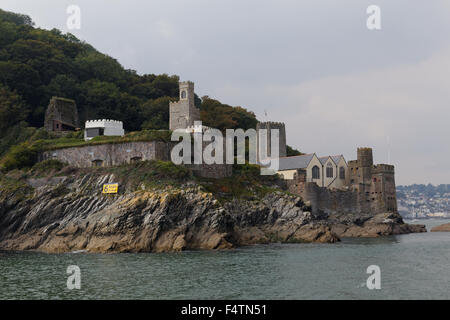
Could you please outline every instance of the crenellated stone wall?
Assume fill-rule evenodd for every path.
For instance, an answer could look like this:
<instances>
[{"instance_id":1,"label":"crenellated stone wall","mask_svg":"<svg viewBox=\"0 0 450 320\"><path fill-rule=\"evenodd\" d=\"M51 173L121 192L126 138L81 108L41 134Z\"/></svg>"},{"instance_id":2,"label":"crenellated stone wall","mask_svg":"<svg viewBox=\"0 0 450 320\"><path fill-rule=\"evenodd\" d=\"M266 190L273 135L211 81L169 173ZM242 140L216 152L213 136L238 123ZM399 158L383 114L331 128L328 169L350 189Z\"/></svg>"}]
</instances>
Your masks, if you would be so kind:
<instances>
[{"instance_id":1,"label":"crenellated stone wall","mask_svg":"<svg viewBox=\"0 0 450 320\"><path fill-rule=\"evenodd\" d=\"M292 193L299 195L306 201L310 202L313 212L318 213L322 212L329 213L369 213L373 214L389 212L397 212L397 208L394 167L391 165L372 165L369 151L366 147L363 151L365 159L359 158L359 161L350 161L350 168L351 184L347 187L336 189L323 187L319 187L316 183L306 182L306 170L297 170L292 180L286 180L287 190Z\"/></svg>"}]
</instances>

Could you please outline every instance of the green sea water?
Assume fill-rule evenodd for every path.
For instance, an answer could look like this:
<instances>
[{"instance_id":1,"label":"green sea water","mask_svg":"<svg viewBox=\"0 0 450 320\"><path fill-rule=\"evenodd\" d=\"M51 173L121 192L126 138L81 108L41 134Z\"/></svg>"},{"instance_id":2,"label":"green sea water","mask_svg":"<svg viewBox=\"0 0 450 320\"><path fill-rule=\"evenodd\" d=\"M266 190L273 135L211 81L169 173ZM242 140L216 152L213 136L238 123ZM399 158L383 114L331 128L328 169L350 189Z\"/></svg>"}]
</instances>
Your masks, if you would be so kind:
<instances>
[{"instance_id":1,"label":"green sea water","mask_svg":"<svg viewBox=\"0 0 450 320\"><path fill-rule=\"evenodd\" d=\"M138 254L88 254L82 253L50 254L23 252L0 252L0 299L450 299L450 233L428 233L384 237L375 239L346 239L336 244L282 244L260 245L224 251L195 251L178 253ZM381 290L369 290L365 284L369 276L366 272L369 265L378 265L381 271ZM81 272L81 289L68 290L67 285L67 268L71 265L77 265ZM429 220L417 222L426 224L428 229L435 225L449 222L444 220Z\"/></svg>"}]
</instances>

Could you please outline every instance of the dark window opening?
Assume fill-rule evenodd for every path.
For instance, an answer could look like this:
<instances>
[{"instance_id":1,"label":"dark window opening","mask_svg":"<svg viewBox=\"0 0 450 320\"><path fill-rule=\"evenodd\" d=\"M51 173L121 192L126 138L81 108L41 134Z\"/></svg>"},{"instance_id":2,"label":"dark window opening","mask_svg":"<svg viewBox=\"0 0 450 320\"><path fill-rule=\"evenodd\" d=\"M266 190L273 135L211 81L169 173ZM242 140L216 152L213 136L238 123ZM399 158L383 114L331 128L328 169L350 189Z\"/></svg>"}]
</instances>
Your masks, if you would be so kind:
<instances>
[{"instance_id":1,"label":"dark window opening","mask_svg":"<svg viewBox=\"0 0 450 320\"><path fill-rule=\"evenodd\" d=\"M345 169L344 167L340 167L339 171L339 175L340 179L345 179Z\"/></svg>"},{"instance_id":2,"label":"dark window opening","mask_svg":"<svg viewBox=\"0 0 450 320\"><path fill-rule=\"evenodd\" d=\"M142 161L142 157L134 157L130 159L130 163L137 163Z\"/></svg>"},{"instance_id":3,"label":"dark window opening","mask_svg":"<svg viewBox=\"0 0 450 320\"><path fill-rule=\"evenodd\" d=\"M104 128L89 128L87 129L86 130L86 135L88 138L92 138L98 136L103 136L104 134Z\"/></svg>"},{"instance_id":4,"label":"dark window opening","mask_svg":"<svg viewBox=\"0 0 450 320\"><path fill-rule=\"evenodd\" d=\"M312 169L312 178L315 179L320 179L320 170L318 166L314 166Z\"/></svg>"},{"instance_id":5,"label":"dark window opening","mask_svg":"<svg viewBox=\"0 0 450 320\"><path fill-rule=\"evenodd\" d=\"M331 164L329 163L327 166L326 170L326 174L327 178L332 178L334 175L333 168Z\"/></svg>"},{"instance_id":6,"label":"dark window opening","mask_svg":"<svg viewBox=\"0 0 450 320\"><path fill-rule=\"evenodd\" d=\"M97 159L92 161L92 166L97 167L101 167L103 164L103 160Z\"/></svg>"}]
</instances>

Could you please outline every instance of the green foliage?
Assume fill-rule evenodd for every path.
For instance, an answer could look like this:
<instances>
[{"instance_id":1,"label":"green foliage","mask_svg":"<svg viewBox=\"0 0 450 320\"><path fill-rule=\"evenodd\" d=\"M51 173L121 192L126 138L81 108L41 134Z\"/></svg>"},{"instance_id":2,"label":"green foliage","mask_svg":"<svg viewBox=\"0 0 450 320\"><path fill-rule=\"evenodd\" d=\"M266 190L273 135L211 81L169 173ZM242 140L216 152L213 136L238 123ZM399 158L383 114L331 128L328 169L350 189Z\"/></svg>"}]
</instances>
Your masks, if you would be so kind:
<instances>
[{"instance_id":1,"label":"green foliage","mask_svg":"<svg viewBox=\"0 0 450 320\"><path fill-rule=\"evenodd\" d=\"M131 190L141 189L142 185L152 188L170 185L170 186L179 185L193 178L191 171L183 166L178 166L170 162L153 160L149 161L145 161L132 164L126 164L111 168L93 168L85 169L90 171L94 170L102 173L105 171L112 173L116 176L120 185L127 185L126 189Z\"/></svg>"},{"instance_id":2,"label":"green foliage","mask_svg":"<svg viewBox=\"0 0 450 320\"><path fill-rule=\"evenodd\" d=\"M143 131L131 132L122 137L118 136L98 136L88 141L84 141L82 132L67 135L67 136L55 139L49 139L36 141L39 145L41 151L58 149L72 147L77 147L91 145L112 144L128 142L149 141L161 141L166 142L170 141L171 135L170 131L142 130Z\"/></svg>"},{"instance_id":3,"label":"green foliage","mask_svg":"<svg viewBox=\"0 0 450 320\"><path fill-rule=\"evenodd\" d=\"M241 107L232 107L206 96L202 98L202 102L200 107L203 124L223 131L228 128L233 129L241 128L245 130L252 128L256 128L257 120L254 114Z\"/></svg>"},{"instance_id":4,"label":"green foliage","mask_svg":"<svg viewBox=\"0 0 450 320\"><path fill-rule=\"evenodd\" d=\"M0 163L1 168L8 171L15 169L30 168L36 163L37 159L38 153L41 149L39 144L32 143L28 142L25 142L18 145L12 147L8 153L3 157Z\"/></svg>"},{"instance_id":5,"label":"green foliage","mask_svg":"<svg viewBox=\"0 0 450 320\"><path fill-rule=\"evenodd\" d=\"M60 170L67 165L58 160L54 159L49 159L51 160L47 160L40 162L36 163L32 168L33 171L46 172L53 170L59 171Z\"/></svg>"},{"instance_id":6,"label":"green foliage","mask_svg":"<svg viewBox=\"0 0 450 320\"><path fill-rule=\"evenodd\" d=\"M0 199L3 200L6 198L10 201L12 196L17 200L26 198L33 190L32 186L31 188L23 179L22 180L24 173L19 171L18 172L14 172L11 176L0 173Z\"/></svg>"},{"instance_id":7,"label":"green foliage","mask_svg":"<svg viewBox=\"0 0 450 320\"><path fill-rule=\"evenodd\" d=\"M145 129L164 129L169 130L169 102L175 99L168 97L162 97L154 100L150 100L142 105L142 113L145 119L149 119L143 123L142 128Z\"/></svg>"},{"instance_id":8,"label":"green foliage","mask_svg":"<svg viewBox=\"0 0 450 320\"><path fill-rule=\"evenodd\" d=\"M52 95L76 100L80 123L90 119L113 119L123 121L126 132L144 130L167 130L169 121L169 102L179 98L178 76L165 74L159 75L149 74L139 75L133 70L125 70L117 60L99 52L91 46L81 41L70 33L64 34L57 29L49 30L34 28L31 19L27 16L0 10L0 130L7 133L0 136L0 156L12 146L28 139L35 129L43 126L45 111ZM202 100L195 96L195 105L200 108L202 121L205 125L223 130L230 128L238 128L247 129L256 127L257 119L253 113L241 107L233 107L207 97ZM74 140L58 141L55 146L74 146L82 144L76 136Z\"/></svg>"},{"instance_id":9,"label":"green foliage","mask_svg":"<svg viewBox=\"0 0 450 320\"><path fill-rule=\"evenodd\" d=\"M4 11L0 9L0 20L1 20L5 22L12 23L16 25L25 25L30 26L34 25L34 23L30 17L26 15L14 13L12 12Z\"/></svg>"},{"instance_id":10,"label":"green foliage","mask_svg":"<svg viewBox=\"0 0 450 320\"><path fill-rule=\"evenodd\" d=\"M292 156L302 155L305 154L299 151L300 150L295 149L288 145L286 147L287 156L289 157Z\"/></svg>"},{"instance_id":11,"label":"green foliage","mask_svg":"<svg viewBox=\"0 0 450 320\"><path fill-rule=\"evenodd\" d=\"M13 126L26 119L27 114L22 112L24 108L24 104L20 96L15 92L10 91L9 89L0 85L0 131L5 131L9 127Z\"/></svg>"},{"instance_id":12,"label":"green foliage","mask_svg":"<svg viewBox=\"0 0 450 320\"><path fill-rule=\"evenodd\" d=\"M0 167L7 171L15 169L30 168L36 164L39 153L44 151L72 147L78 147L90 145L111 144L128 142L149 141L160 141L167 142L171 141L171 132L166 130L145 130L134 132L130 132L123 137L117 136L99 136L88 141L84 141L82 132L76 132L70 133L66 136L62 137L55 136L42 128L38 130L34 130L30 137L26 141L12 147L0 160Z\"/></svg>"},{"instance_id":13,"label":"green foliage","mask_svg":"<svg viewBox=\"0 0 450 320\"><path fill-rule=\"evenodd\" d=\"M225 202L232 199L241 198L249 200L257 199L270 192L279 191L278 184L280 180L278 175L262 176L260 172L260 166L249 164L240 165L236 164L233 167L233 176L220 179L200 179L200 182L206 191L210 192L223 202Z\"/></svg>"}]
</instances>

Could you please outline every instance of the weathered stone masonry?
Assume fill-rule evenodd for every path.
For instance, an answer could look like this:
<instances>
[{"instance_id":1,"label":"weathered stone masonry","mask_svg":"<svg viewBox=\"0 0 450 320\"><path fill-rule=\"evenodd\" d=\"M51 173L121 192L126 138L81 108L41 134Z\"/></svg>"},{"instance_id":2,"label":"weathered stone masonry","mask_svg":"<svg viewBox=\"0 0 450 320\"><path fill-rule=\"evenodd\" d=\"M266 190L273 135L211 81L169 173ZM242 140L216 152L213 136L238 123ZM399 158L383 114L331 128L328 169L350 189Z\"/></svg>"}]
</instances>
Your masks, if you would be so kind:
<instances>
[{"instance_id":1,"label":"weathered stone masonry","mask_svg":"<svg viewBox=\"0 0 450 320\"><path fill-rule=\"evenodd\" d=\"M102 144L58 149L44 152L39 155L39 161L54 159L64 162L76 167L111 166L150 160L170 161L170 154L175 143L171 142L149 141L151 142L134 142L110 144ZM197 165L192 163L191 165L184 165L188 168L191 169L194 175L206 178L220 178L227 177L232 175L232 165L222 164L214 164L210 165L204 164Z\"/></svg>"},{"instance_id":2,"label":"weathered stone masonry","mask_svg":"<svg viewBox=\"0 0 450 320\"><path fill-rule=\"evenodd\" d=\"M56 159L74 166L79 167L104 166L112 166L140 161L153 160L158 160L169 161L170 157L170 148L166 142L151 141L149 142L134 142L111 144L90 145L86 146L59 149L43 152L40 156L40 161L51 159Z\"/></svg>"},{"instance_id":3,"label":"weathered stone masonry","mask_svg":"<svg viewBox=\"0 0 450 320\"><path fill-rule=\"evenodd\" d=\"M286 180L288 190L293 193L301 196L306 201L310 202L313 212L338 213L372 213L397 212L397 207L394 166L385 164L373 165L372 148L358 148L357 155L357 160L349 161L349 167L350 183L348 187L337 189L332 189L324 187L319 187L315 182L306 182L306 171L301 169L297 170L292 180Z\"/></svg>"}]
</instances>

